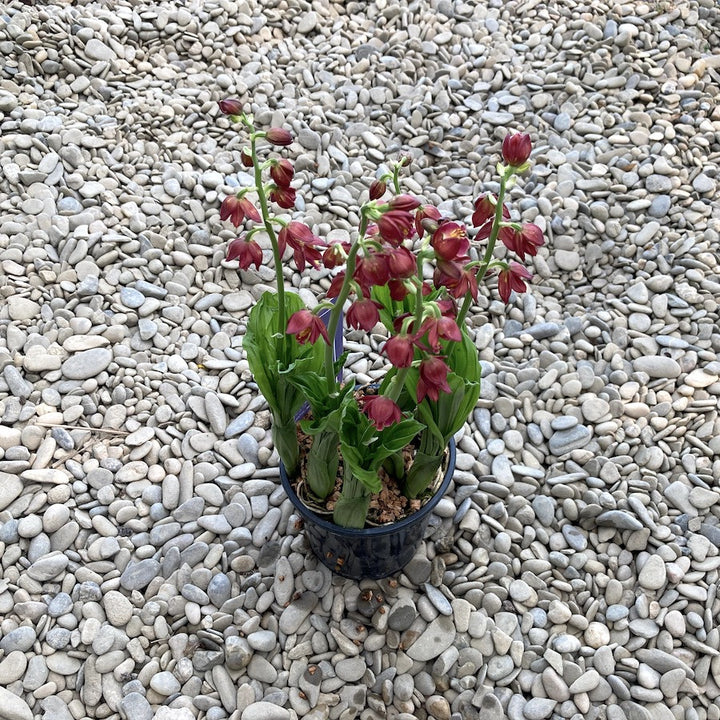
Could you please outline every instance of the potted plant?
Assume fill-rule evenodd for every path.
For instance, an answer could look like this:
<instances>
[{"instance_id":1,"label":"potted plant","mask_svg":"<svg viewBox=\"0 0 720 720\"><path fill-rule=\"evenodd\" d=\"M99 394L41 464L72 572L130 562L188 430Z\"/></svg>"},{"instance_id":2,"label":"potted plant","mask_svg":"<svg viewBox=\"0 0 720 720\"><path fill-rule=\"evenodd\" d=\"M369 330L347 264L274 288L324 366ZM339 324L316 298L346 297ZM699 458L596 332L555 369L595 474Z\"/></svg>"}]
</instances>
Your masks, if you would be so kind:
<instances>
[{"instance_id":1,"label":"potted plant","mask_svg":"<svg viewBox=\"0 0 720 720\"><path fill-rule=\"evenodd\" d=\"M507 303L513 291L523 292L531 275L519 262L494 258L497 239L522 260L544 244L539 226L514 222L504 202L507 191L528 167L531 143L527 133L510 134L503 140L498 195L484 194L475 201L471 222L476 231L471 241L466 224L442 216L438 209L401 191L401 171L410 161L405 157L369 186L368 200L360 206L360 225L352 242L326 241L290 214L295 204L294 169L291 161L274 151L294 142L291 133L282 128L258 129L238 99L226 99L219 108L249 136L239 158L255 181L222 201L220 218L247 229L228 245L227 260L237 260L241 269L260 268L270 250L277 280L277 291L265 293L251 309L243 342L250 369L271 410L273 442L279 454L282 482L304 523L310 545L324 564L346 577L383 577L397 571L411 558L427 524L429 514L451 484L454 461L454 435L461 429L477 403L480 390L480 363L465 320L482 281L496 272L498 295ZM333 338L341 337L343 321L348 327L369 332L382 323L388 336L382 349L390 368L377 387L357 387ZM308 267L328 269L332 278L327 295L312 309L285 287L282 267L287 258L301 274Z\"/></svg>"}]
</instances>

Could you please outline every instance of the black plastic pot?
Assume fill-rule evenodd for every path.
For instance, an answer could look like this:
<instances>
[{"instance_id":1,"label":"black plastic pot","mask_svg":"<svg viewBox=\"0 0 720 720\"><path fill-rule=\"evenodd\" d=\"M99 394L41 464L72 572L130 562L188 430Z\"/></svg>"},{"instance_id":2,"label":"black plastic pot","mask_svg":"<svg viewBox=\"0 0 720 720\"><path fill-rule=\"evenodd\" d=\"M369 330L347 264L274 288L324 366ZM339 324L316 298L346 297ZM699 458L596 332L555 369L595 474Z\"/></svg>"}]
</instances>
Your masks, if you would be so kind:
<instances>
[{"instance_id":1,"label":"black plastic pot","mask_svg":"<svg viewBox=\"0 0 720 720\"><path fill-rule=\"evenodd\" d=\"M452 479L455 467L455 443L451 438L448 450L447 468L442 482L436 494L418 511L398 522L383 526L361 529L343 528L319 516L303 504L292 487L282 464L280 470L282 485L304 523L305 534L312 549L323 564L341 576L356 580L365 579L380 579L396 573L411 560L423 536L429 520L429 515L446 493Z\"/></svg>"}]
</instances>

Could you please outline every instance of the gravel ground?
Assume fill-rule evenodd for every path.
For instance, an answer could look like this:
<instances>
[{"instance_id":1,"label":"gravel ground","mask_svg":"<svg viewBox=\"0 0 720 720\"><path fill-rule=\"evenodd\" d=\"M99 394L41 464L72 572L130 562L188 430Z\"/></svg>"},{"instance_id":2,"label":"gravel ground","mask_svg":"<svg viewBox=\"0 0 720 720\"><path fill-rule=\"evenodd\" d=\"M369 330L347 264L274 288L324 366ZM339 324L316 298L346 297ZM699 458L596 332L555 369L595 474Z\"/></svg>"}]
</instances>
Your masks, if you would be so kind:
<instances>
[{"instance_id":1,"label":"gravel ground","mask_svg":"<svg viewBox=\"0 0 720 720\"><path fill-rule=\"evenodd\" d=\"M460 2L448 0L321 1L59 2L34 6L14 0L0 7L0 714L4 720L292 720L607 718L611 720L720 720L720 417L720 207L717 201L720 158L720 11L714 0ZM240 274L222 258L232 230L219 220L219 201L247 178L238 160L241 144L215 103L228 95L250 103L260 124L284 124L298 139L288 150L298 168L299 216L339 236L356 226L355 204L385 160L409 150L414 160L406 188L460 218L470 216L472 199L491 184L500 141L509 127L532 133L535 165L515 197L516 216L542 224L548 243L533 260L533 290L505 307L490 286L471 315L484 369L482 399L461 436L453 492L441 502L420 552L401 575L386 581L356 583L333 577L310 556L279 483L266 406L254 387L241 349L247 309L273 278L270 269ZM379 336L351 335L353 370L371 379L383 370ZM310 302L327 277L289 274L287 278Z\"/></svg>"}]
</instances>

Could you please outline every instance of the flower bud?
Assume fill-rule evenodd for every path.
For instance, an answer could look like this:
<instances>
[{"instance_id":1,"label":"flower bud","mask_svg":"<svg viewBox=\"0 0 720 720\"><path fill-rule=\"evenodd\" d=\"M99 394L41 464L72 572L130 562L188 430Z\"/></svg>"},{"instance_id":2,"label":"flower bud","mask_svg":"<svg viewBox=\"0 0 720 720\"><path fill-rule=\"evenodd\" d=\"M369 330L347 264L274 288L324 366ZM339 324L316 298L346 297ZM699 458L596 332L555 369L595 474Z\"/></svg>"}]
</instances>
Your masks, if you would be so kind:
<instances>
[{"instance_id":1,"label":"flower bud","mask_svg":"<svg viewBox=\"0 0 720 720\"><path fill-rule=\"evenodd\" d=\"M266 133L265 137L272 144L280 146L285 146L289 145L293 142L293 138L290 132L282 128L270 128Z\"/></svg>"},{"instance_id":2,"label":"flower bud","mask_svg":"<svg viewBox=\"0 0 720 720\"><path fill-rule=\"evenodd\" d=\"M377 200L381 198L385 193L387 188L386 183L382 180L375 180L371 185L369 191L369 196L370 200Z\"/></svg>"},{"instance_id":3,"label":"flower bud","mask_svg":"<svg viewBox=\"0 0 720 720\"><path fill-rule=\"evenodd\" d=\"M420 206L420 201L408 194L402 194L396 196L390 200L388 204L391 209L409 211L414 210Z\"/></svg>"},{"instance_id":4,"label":"flower bud","mask_svg":"<svg viewBox=\"0 0 720 720\"><path fill-rule=\"evenodd\" d=\"M241 152L241 162L244 167L248 168L252 168L254 165L251 153L245 148Z\"/></svg>"},{"instance_id":5,"label":"flower bud","mask_svg":"<svg viewBox=\"0 0 720 720\"><path fill-rule=\"evenodd\" d=\"M238 99L228 98L223 100L219 101L218 105L222 113L226 115L239 115L243 113L242 103Z\"/></svg>"},{"instance_id":6,"label":"flower bud","mask_svg":"<svg viewBox=\"0 0 720 720\"><path fill-rule=\"evenodd\" d=\"M294 175L294 169L289 160L284 158L273 162L270 169L270 175L277 186L286 188L289 187Z\"/></svg>"},{"instance_id":7,"label":"flower bud","mask_svg":"<svg viewBox=\"0 0 720 720\"><path fill-rule=\"evenodd\" d=\"M508 134L505 138L502 145L502 153L505 163L512 167L518 167L523 165L529 158L532 148L531 137L526 133L516 133L514 134Z\"/></svg>"}]
</instances>

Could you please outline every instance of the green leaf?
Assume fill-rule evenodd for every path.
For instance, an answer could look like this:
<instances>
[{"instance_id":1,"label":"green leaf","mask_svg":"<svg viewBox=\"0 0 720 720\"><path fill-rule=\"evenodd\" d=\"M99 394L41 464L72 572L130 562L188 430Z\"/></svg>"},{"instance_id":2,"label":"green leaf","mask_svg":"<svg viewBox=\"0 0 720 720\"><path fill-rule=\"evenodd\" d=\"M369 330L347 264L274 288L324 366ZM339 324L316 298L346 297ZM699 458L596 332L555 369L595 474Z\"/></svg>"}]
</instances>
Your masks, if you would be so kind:
<instances>
[{"instance_id":1,"label":"green leaf","mask_svg":"<svg viewBox=\"0 0 720 720\"><path fill-rule=\"evenodd\" d=\"M334 372L336 377L338 377L343 369L349 355L349 351L344 351L340 356L334 363Z\"/></svg>"},{"instance_id":2,"label":"green leaf","mask_svg":"<svg viewBox=\"0 0 720 720\"><path fill-rule=\"evenodd\" d=\"M276 293L267 291L250 312L247 329L243 341L250 368L258 387L268 403L273 414L273 435L276 439L278 451L290 474L294 474L297 463L297 440L294 435L295 416L305 400L302 390L292 383L293 378L322 370L324 358L324 348L320 340L313 344L302 345L285 334L285 328L279 328L279 305ZM285 306L288 317L305 306L297 294L287 292L285 296Z\"/></svg>"},{"instance_id":3,"label":"green leaf","mask_svg":"<svg viewBox=\"0 0 720 720\"><path fill-rule=\"evenodd\" d=\"M415 454L412 465L409 470L405 483L405 494L410 498L415 498L432 484L442 463L444 455L444 450L439 454L426 454L419 451Z\"/></svg>"},{"instance_id":4,"label":"green leaf","mask_svg":"<svg viewBox=\"0 0 720 720\"><path fill-rule=\"evenodd\" d=\"M325 499L335 487L337 477L339 462L338 437L337 432L320 432L315 437L307 459L307 474L306 478L312 492L320 499Z\"/></svg>"},{"instance_id":5,"label":"green leaf","mask_svg":"<svg viewBox=\"0 0 720 720\"><path fill-rule=\"evenodd\" d=\"M462 335L461 341L450 343L450 347L446 362L452 371L469 382L480 382L481 368L478 359L478 352L473 342L470 338L465 327L461 329Z\"/></svg>"},{"instance_id":6,"label":"green leaf","mask_svg":"<svg viewBox=\"0 0 720 720\"><path fill-rule=\"evenodd\" d=\"M336 503L333 514L333 521L338 525L343 527L356 528L360 529L364 527L371 497L368 495L364 495L353 497L345 497L341 495Z\"/></svg>"},{"instance_id":7,"label":"green leaf","mask_svg":"<svg viewBox=\"0 0 720 720\"><path fill-rule=\"evenodd\" d=\"M383 458L402 449L423 429L423 424L413 419L405 419L382 430L379 435L381 444L376 454L381 451L384 455Z\"/></svg>"},{"instance_id":8,"label":"green leaf","mask_svg":"<svg viewBox=\"0 0 720 720\"><path fill-rule=\"evenodd\" d=\"M246 352L250 369L261 392L266 399L275 416L287 422L301 406L303 401L303 394L287 383L289 379L312 371L322 372L324 357L323 341L319 340L313 344L302 345L285 334L285 328L279 328L279 307L276 293L267 291L250 311L246 333L243 340L243 346ZM287 316L305 307L300 297L288 291L285 295L285 305Z\"/></svg>"},{"instance_id":9,"label":"green leaf","mask_svg":"<svg viewBox=\"0 0 720 720\"><path fill-rule=\"evenodd\" d=\"M276 448L289 476L294 477L297 473L299 461L299 447L294 418L288 423L283 424L276 418L272 425L272 433L273 443Z\"/></svg>"},{"instance_id":10,"label":"green leaf","mask_svg":"<svg viewBox=\"0 0 720 720\"><path fill-rule=\"evenodd\" d=\"M382 489L382 483L378 474L380 463L377 466L374 470L360 467L351 467L353 474L367 489L371 493L379 493Z\"/></svg>"},{"instance_id":11,"label":"green leaf","mask_svg":"<svg viewBox=\"0 0 720 720\"><path fill-rule=\"evenodd\" d=\"M389 476L399 480L401 480L405 473L405 466L404 457L401 452L396 452L387 457L382 463L382 467Z\"/></svg>"},{"instance_id":12,"label":"green leaf","mask_svg":"<svg viewBox=\"0 0 720 720\"><path fill-rule=\"evenodd\" d=\"M389 287L385 285L383 286L373 286L371 293L371 297L383 306L379 311L381 322L389 332L393 332L393 322L396 316L394 307L395 303L391 297Z\"/></svg>"}]
</instances>

